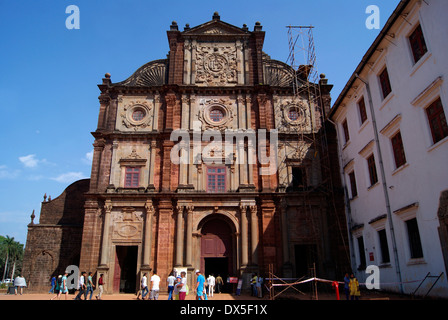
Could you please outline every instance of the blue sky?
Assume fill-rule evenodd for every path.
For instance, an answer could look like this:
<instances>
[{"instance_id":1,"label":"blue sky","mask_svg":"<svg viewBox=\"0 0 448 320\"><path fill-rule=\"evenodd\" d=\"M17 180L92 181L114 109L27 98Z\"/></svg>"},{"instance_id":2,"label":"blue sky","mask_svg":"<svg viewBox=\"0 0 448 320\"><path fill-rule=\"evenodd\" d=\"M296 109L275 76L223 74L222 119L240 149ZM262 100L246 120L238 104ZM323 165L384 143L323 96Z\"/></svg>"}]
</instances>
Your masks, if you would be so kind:
<instances>
[{"instance_id":1,"label":"blue sky","mask_svg":"<svg viewBox=\"0 0 448 320\"><path fill-rule=\"evenodd\" d=\"M37 222L44 193L56 199L71 182L90 176L93 138L90 133L96 129L99 106L97 86L107 71L111 74L113 83L124 80L143 64L152 60L165 58L168 51L166 32L174 19L182 30L187 22L192 27L211 20L214 11L218 11L223 21L241 27L245 23L252 31L256 21L260 21L266 34L264 50L271 58L286 62L289 51L286 25L313 25L317 57L318 72L325 73L334 87L332 95L335 100L364 54L381 30L368 30L364 24L369 15L364 12L369 5L376 5L380 8L381 28L400 0L312 0L305 1L297 0L193 1L111 0L29 0L0 0L0 109L2 122L0 128L1 155L0 160L0 235L13 237L22 244L26 242L27 226L34 208ZM65 12L68 5L77 5L80 11L80 30L67 30L65 23L68 16Z\"/></svg>"}]
</instances>

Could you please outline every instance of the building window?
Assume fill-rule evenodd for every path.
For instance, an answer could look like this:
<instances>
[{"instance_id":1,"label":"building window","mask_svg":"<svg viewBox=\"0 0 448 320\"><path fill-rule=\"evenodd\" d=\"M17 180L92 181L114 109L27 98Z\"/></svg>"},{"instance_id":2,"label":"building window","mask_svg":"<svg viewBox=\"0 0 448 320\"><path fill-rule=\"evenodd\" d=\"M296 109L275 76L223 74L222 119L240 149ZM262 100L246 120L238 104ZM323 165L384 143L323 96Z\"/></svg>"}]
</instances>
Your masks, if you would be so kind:
<instances>
[{"instance_id":1,"label":"building window","mask_svg":"<svg viewBox=\"0 0 448 320\"><path fill-rule=\"evenodd\" d=\"M364 245L363 236L361 236L357 238L358 245L358 249L360 260L360 264L358 268L358 270L364 270L366 267L366 258Z\"/></svg>"},{"instance_id":2,"label":"building window","mask_svg":"<svg viewBox=\"0 0 448 320\"><path fill-rule=\"evenodd\" d=\"M288 113L288 118L292 121L297 121L299 118L299 113L297 109L295 108L291 108Z\"/></svg>"},{"instance_id":3,"label":"building window","mask_svg":"<svg viewBox=\"0 0 448 320\"><path fill-rule=\"evenodd\" d=\"M403 143L401 135L400 131L394 135L391 139L394 156L396 168L400 167L406 163L406 159L404 149Z\"/></svg>"},{"instance_id":4,"label":"building window","mask_svg":"<svg viewBox=\"0 0 448 320\"><path fill-rule=\"evenodd\" d=\"M448 127L442 103L440 97L435 102L430 105L426 110L427 115L434 143L436 143L444 138L448 136Z\"/></svg>"},{"instance_id":5,"label":"building window","mask_svg":"<svg viewBox=\"0 0 448 320\"><path fill-rule=\"evenodd\" d=\"M350 137L349 133L347 119L346 121L346 118L342 124L344 135L345 140L345 144L347 144L350 139Z\"/></svg>"},{"instance_id":6,"label":"building window","mask_svg":"<svg viewBox=\"0 0 448 320\"><path fill-rule=\"evenodd\" d=\"M424 56L427 51L427 48L425 40L423 34L422 30L421 25L419 25L410 36L409 39L412 52L414 59L414 63L416 63Z\"/></svg>"},{"instance_id":7,"label":"building window","mask_svg":"<svg viewBox=\"0 0 448 320\"><path fill-rule=\"evenodd\" d=\"M373 153L369 158L367 158L368 167L369 175L371 186L372 186L378 182L375 160Z\"/></svg>"},{"instance_id":8,"label":"building window","mask_svg":"<svg viewBox=\"0 0 448 320\"><path fill-rule=\"evenodd\" d=\"M385 68L381 74L379 76L380 83L382 91L383 96L383 100L384 99L390 94L392 90L390 82L390 80L387 68Z\"/></svg>"},{"instance_id":9,"label":"building window","mask_svg":"<svg viewBox=\"0 0 448 320\"><path fill-rule=\"evenodd\" d=\"M210 110L210 119L214 122L219 122L223 120L224 116L224 115L223 111L217 108Z\"/></svg>"},{"instance_id":10,"label":"building window","mask_svg":"<svg viewBox=\"0 0 448 320\"><path fill-rule=\"evenodd\" d=\"M138 167L126 167L125 172L125 188L135 188L139 187L140 168Z\"/></svg>"},{"instance_id":11,"label":"building window","mask_svg":"<svg viewBox=\"0 0 448 320\"><path fill-rule=\"evenodd\" d=\"M365 100L363 96L360 101L358 103L358 107L360 116L361 124L362 124L367 120L367 116L366 109Z\"/></svg>"},{"instance_id":12,"label":"building window","mask_svg":"<svg viewBox=\"0 0 448 320\"><path fill-rule=\"evenodd\" d=\"M390 261L390 257L388 245L387 237L385 229L378 231L379 240L380 244L381 254L381 262L384 263L389 263Z\"/></svg>"},{"instance_id":13,"label":"building window","mask_svg":"<svg viewBox=\"0 0 448 320\"><path fill-rule=\"evenodd\" d=\"M423 252L420 238L418 226L416 218L412 218L412 219L406 221L407 230L410 249L411 258L414 259L423 257Z\"/></svg>"},{"instance_id":14,"label":"building window","mask_svg":"<svg viewBox=\"0 0 448 320\"><path fill-rule=\"evenodd\" d=\"M353 170L350 174L349 172L349 176L351 191L351 197L354 198L357 196L357 189L355 173Z\"/></svg>"},{"instance_id":15,"label":"building window","mask_svg":"<svg viewBox=\"0 0 448 320\"><path fill-rule=\"evenodd\" d=\"M138 122L143 120L145 118L146 114L144 110L140 109L136 109L132 114L132 118L133 120Z\"/></svg>"},{"instance_id":16,"label":"building window","mask_svg":"<svg viewBox=\"0 0 448 320\"><path fill-rule=\"evenodd\" d=\"M226 171L225 167L214 167L212 168L208 168L207 171L207 191L213 193L225 192L226 188Z\"/></svg>"},{"instance_id":17,"label":"building window","mask_svg":"<svg viewBox=\"0 0 448 320\"><path fill-rule=\"evenodd\" d=\"M303 187L305 186L306 176L304 168L300 167L292 167L292 187L295 188Z\"/></svg>"}]
</instances>

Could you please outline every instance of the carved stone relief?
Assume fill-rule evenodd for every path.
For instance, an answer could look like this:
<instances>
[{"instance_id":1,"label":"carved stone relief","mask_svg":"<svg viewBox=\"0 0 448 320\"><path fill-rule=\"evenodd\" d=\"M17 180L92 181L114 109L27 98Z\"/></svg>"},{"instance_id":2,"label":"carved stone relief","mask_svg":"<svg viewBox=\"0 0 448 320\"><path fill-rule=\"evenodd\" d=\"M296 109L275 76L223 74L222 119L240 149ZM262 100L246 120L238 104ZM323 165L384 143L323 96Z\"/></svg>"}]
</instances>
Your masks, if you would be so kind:
<instances>
[{"instance_id":1,"label":"carved stone relief","mask_svg":"<svg viewBox=\"0 0 448 320\"><path fill-rule=\"evenodd\" d=\"M132 100L123 106L123 109L120 113L121 120L122 124L125 128L132 129L136 131L140 129L145 129L152 126L152 118L151 111L153 108L153 102L145 100Z\"/></svg>"},{"instance_id":2,"label":"carved stone relief","mask_svg":"<svg viewBox=\"0 0 448 320\"><path fill-rule=\"evenodd\" d=\"M237 84L237 53L235 45L227 45L207 44L205 45L198 45L196 52L196 69L197 69L195 82L199 85L212 86L221 86Z\"/></svg>"},{"instance_id":3,"label":"carved stone relief","mask_svg":"<svg viewBox=\"0 0 448 320\"><path fill-rule=\"evenodd\" d=\"M113 228L112 239L118 241L132 240L136 240L141 241L142 237L143 213L137 211L132 207L126 207L121 210L121 212L114 212L112 216L113 224Z\"/></svg>"}]
</instances>

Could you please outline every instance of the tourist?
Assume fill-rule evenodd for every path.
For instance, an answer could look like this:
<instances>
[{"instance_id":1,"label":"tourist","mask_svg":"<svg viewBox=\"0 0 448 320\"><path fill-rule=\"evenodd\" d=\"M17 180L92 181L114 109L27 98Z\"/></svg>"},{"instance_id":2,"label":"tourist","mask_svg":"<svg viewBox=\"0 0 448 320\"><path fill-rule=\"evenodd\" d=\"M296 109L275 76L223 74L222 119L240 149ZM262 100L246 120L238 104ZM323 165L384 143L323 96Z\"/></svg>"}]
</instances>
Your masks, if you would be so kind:
<instances>
[{"instance_id":1,"label":"tourist","mask_svg":"<svg viewBox=\"0 0 448 320\"><path fill-rule=\"evenodd\" d=\"M68 288L67 279L68 273L66 270L62 278L61 285L58 297L59 300L61 294L65 294L65 300L68 300Z\"/></svg>"},{"instance_id":2,"label":"tourist","mask_svg":"<svg viewBox=\"0 0 448 320\"><path fill-rule=\"evenodd\" d=\"M144 273L142 278L141 280L141 284L140 289L138 293L137 299L139 300L140 299L140 295L142 296L142 300L144 300L146 295L148 294L149 290L148 291L147 280L146 273Z\"/></svg>"},{"instance_id":3,"label":"tourist","mask_svg":"<svg viewBox=\"0 0 448 320\"><path fill-rule=\"evenodd\" d=\"M213 297L215 284L215 278L212 273L211 273L207 279L208 285L208 293L209 297Z\"/></svg>"},{"instance_id":4,"label":"tourist","mask_svg":"<svg viewBox=\"0 0 448 320\"><path fill-rule=\"evenodd\" d=\"M100 278L98 280L98 286L99 292L97 296L96 297L97 300L102 300L103 288L104 283L103 274L100 274Z\"/></svg>"},{"instance_id":5,"label":"tourist","mask_svg":"<svg viewBox=\"0 0 448 320\"><path fill-rule=\"evenodd\" d=\"M85 272L81 272L81 276L79 277L78 286L79 293L77 295L74 299L75 300L81 300L81 296L84 294L86 300L86 289Z\"/></svg>"},{"instance_id":6,"label":"tourist","mask_svg":"<svg viewBox=\"0 0 448 320\"><path fill-rule=\"evenodd\" d=\"M178 284L179 290L179 300L185 300L188 290L187 282L186 273L187 272L183 271L181 273L181 282L182 283Z\"/></svg>"},{"instance_id":7,"label":"tourist","mask_svg":"<svg viewBox=\"0 0 448 320\"><path fill-rule=\"evenodd\" d=\"M205 277L201 274L200 270L196 270L197 279L196 284L196 299L199 300L204 300L205 279Z\"/></svg>"},{"instance_id":8,"label":"tourist","mask_svg":"<svg viewBox=\"0 0 448 320\"><path fill-rule=\"evenodd\" d=\"M91 300L93 294L94 288L95 287L93 283L92 272L89 272L89 274L87 278L87 283L85 296L85 300L87 300L87 296L89 293L90 291L90 295L89 300Z\"/></svg>"},{"instance_id":9,"label":"tourist","mask_svg":"<svg viewBox=\"0 0 448 320\"><path fill-rule=\"evenodd\" d=\"M55 286L54 290L55 296L50 299L53 300L57 298L59 299L59 294L61 289L62 283L62 275L59 275L56 281L55 282Z\"/></svg>"},{"instance_id":10,"label":"tourist","mask_svg":"<svg viewBox=\"0 0 448 320\"><path fill-rule=\"evenodd\" d=\"M49 294L54 293L54 291L56 283L56 278L54 275L51 279L51 288L49 292Z\"/></svg>"},{"instance_id":11,"label":"tourist","mask_svg":"<svg viewBox=\"0 0 448 320\"><path fill-rule=\"evenodd\" d=\"M153 300L158 300L159 293L160 287L159 289L160 280L161 280L156 271L154 269L153 275L150 280L151 282L151 290L150 299Z\"/></svg>"},{"instance_id":12,"label":"tourist","mask_svg":"<svg viewBox=\"0 0 448 320\"><path fill-rule=\"evenodd\" d=\"M176 279L173 290L173 300L179 300L179 291L181 287L182 279L179 275Z\"/></svg>"},{"instance_id":13,"label":"tourist","mask_svg":"<svg viewBox=\"0 0 448 320\"><path fill-rule=\"evenodd\" d=\"M16 296L19 289L20 295L24 294L23 293L23 287L26 287L26 283L25 279L21 274L14 279L14 286L15 294Z\"/></svg>"},{"instance_id":14,"label":"tourist","mask_svg":"<svg viewBox=\"0 0 448 320\"><path fill-rule=\"evenodd\" d=\"M174 286L176 279L173 274L174 273L170 273L169 277L167 278L168 288L168 300L173 300L173 294Z\"/></svg>"},{"instance_id":15,"label":"tourist","mask_svg":"<svg viewBox=\"0 0 448 320\"><path fill-rule=\"evenodd\" d=\"M222 288L222 287L224 283L222 278L218 273L218 275L215 280L216 290L220 295Z\"/></svg>"}]
</instances>

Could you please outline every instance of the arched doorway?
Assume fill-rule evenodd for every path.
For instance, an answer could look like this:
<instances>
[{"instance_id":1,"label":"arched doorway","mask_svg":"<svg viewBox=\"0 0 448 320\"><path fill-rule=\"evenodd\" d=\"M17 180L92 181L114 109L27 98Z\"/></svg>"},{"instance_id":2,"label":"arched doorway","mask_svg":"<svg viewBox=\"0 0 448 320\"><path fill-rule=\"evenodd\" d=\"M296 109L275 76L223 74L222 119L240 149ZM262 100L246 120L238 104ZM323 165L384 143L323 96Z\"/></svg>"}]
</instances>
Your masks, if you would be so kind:
<instances>
[{"instance_id":1,"label":"arched doorway","mask_svg":"<svg viewBox=\"0 0 448 320\"><path fill-rule=\"evenodd\" d=\"M234 268L233 269L234 259L234 243L233 239L235 233L225 219L221 217L216 217L211 219L207 219L204 223L201 229L201 269L203 271L206 278L212 273L216 278L219 274L224 281L225 284L222 292L228 291L226 280L228 276L233 276Z\"/></svg>"}]
</instances>

